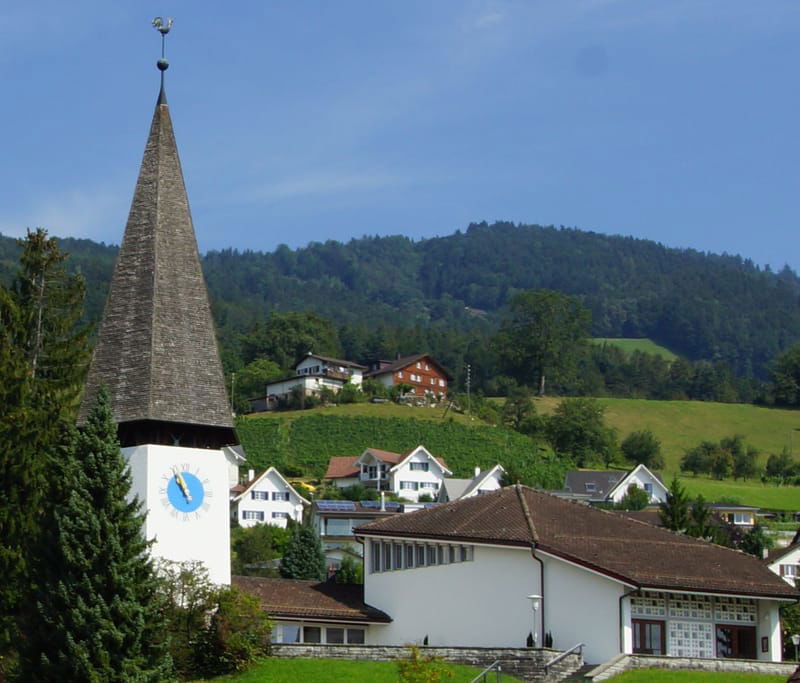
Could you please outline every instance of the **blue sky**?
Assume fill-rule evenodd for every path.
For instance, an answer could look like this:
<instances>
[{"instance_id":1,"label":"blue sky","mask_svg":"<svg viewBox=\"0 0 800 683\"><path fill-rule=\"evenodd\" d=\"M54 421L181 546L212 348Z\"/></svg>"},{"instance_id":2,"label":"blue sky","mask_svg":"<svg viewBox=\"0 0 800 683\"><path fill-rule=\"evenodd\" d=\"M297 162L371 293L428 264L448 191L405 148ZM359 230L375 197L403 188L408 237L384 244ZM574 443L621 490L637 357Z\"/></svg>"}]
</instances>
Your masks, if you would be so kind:
<instances>
[{"instance_id":1,"label":"blue sky","mask_svg":"<svg viewBox=\"0 0 800 683\"><path fill-rule=\"evenodd\" d=\"M800 1L681 0L421 1L274 2L242 0L223 6L203 0L149 2L10 2L0 6L0 81L5 95L0 117L4 149L0 166L0 234L21 235L27 226L44 226L53 234L120 242L158 88L159 36L149 22L156 15L176 17L167 42L167 91L201 251L229 247L264 250L376 234L402 234L416 238L449 234L481 219L559 225L652 239L673 246L741 254L759 264L800 269L800 251L795 247L800 205L800 88Z\"/></svg>"}]
</instances>

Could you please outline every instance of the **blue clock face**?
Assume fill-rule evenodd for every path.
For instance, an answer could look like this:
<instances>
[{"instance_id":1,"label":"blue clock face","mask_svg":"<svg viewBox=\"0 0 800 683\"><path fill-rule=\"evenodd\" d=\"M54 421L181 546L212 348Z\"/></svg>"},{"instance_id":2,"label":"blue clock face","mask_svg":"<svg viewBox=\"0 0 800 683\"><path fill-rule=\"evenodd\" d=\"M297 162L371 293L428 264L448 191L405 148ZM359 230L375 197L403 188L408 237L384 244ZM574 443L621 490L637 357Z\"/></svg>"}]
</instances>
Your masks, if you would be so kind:
<instances>
[{"instance_id":1,"label":"blue clock face","mask_svg":"<svg viewBox=\"0 0 800 683\"><path fill-rule=\"evenodd\" d=\"M182 513L189 513L197 511L204 503L206 496L204 485L198 477L190 472L176 469L166 485L166 497L173 508Z\"/></svg>"}]
</instances>

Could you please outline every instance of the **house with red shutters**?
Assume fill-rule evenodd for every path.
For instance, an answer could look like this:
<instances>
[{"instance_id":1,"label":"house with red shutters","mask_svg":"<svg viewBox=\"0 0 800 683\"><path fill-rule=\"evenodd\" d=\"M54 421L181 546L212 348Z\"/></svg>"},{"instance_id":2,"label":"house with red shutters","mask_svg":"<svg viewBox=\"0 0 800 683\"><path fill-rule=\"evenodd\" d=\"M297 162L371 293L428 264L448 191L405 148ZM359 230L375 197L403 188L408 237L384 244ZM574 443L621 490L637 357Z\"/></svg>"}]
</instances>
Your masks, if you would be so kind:
<instances>
[{"instance_id":1,"label":"house with red shutters","mask_svg":"<svg viewBox=\"0 0 800 683\"><path fill-rule=\"evenodd\" d=\"M413 394L420 398L426 398L440 400L446 396L449 383L453 378L431 355L424 353L397 359L393 361L381 360L371 364L369 370L364 376L365 380L370 379L378 381L388 387L404 384L413 387Z\"/></svg>"}]
</instances>

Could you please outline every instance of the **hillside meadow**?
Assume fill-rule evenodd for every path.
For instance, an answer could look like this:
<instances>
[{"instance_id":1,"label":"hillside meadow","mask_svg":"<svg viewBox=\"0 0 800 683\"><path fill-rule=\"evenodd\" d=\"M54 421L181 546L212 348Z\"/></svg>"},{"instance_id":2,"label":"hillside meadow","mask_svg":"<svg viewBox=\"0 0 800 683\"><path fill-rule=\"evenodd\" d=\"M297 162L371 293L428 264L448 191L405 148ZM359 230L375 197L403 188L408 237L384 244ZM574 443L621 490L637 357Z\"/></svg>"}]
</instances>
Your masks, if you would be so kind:
<instances>
[{"instance_id":1,"label":"hillside meadow","mask_svg":"<svg viewBox=\"0 0 800 683\"><path fill-rule=\"evenodd\" d=\"M602 346L605 345L616 346L626 353L630 354L636 351L659 356L668 361L674 360L679 357L677 354L647 338L593 338L592 343Z\"/></svg>"}]
</instances>

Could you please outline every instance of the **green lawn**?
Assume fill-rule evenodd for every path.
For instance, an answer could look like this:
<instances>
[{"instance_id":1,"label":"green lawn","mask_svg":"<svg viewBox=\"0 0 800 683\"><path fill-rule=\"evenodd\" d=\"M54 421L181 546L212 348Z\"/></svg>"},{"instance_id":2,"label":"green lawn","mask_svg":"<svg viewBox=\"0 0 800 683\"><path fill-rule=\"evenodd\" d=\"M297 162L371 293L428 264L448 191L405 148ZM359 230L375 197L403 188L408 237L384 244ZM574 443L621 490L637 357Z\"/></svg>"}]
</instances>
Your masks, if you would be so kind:
<instances>
[{"instance_id":1,"label":"green lawn","mask_svg":"<svg viewBox=\"0 0 800 683\"><path fill-rule=\"evenodd\" d=\"M726 673L691 671L675 671L651 669L645 669L626 672L610 679L615 683L785 683L787 677L770 675L739 673Z\"/></svg>"},{"instance_id":2,"label":"green lawn","mask_svg":"<svg viewBox=\"0 0 800 683\"><path fill-rule=\"evenodd\" d=\"M358 403L320 407L303 411L270 411L245 415L244 417L283 419L291 420L296 418L313 414L353 417L410 418L437 421L441 421L445 414L445 406L435 407L422 407L402 405L390 401L386 403ZM446 414L446 419L466 424L476 424L475 419L471 420L465 415L449 409Z\"/></svg>"},{"instance_id":3,"label":"green lawn","mask_svg":"<svg viewBox=\"0 0 800 683\"><path fill-rule=\"evenodd\" d=\"M666 360L671 361L678 357L675 353L664 347L659 345L647 338L594 338L592 342L599 345L607 344L619 347L626 353L630 353L637 351L660 356Z\"/></svg>"},{"instance_id":4,"label":"green lawn","mask_svg":"<svg viewBox=\"0 0 800 683\"><path fill-rule=\"evenodd\" d=\"M289 659L267 658L248 671L240 674L225 676L213 679L215 682L246 683L261 683L265 681L272 683L348 683L355 682L384 683L395 683L398 679L396 662L379 662L312 659ZM457 665L449 665L448 669L453 673L453 678L447 678L448 683L469 683L480 671L472 667ZM502 681L516 681L516 679L503 675Z\"/></svg>"}]
</instances>

